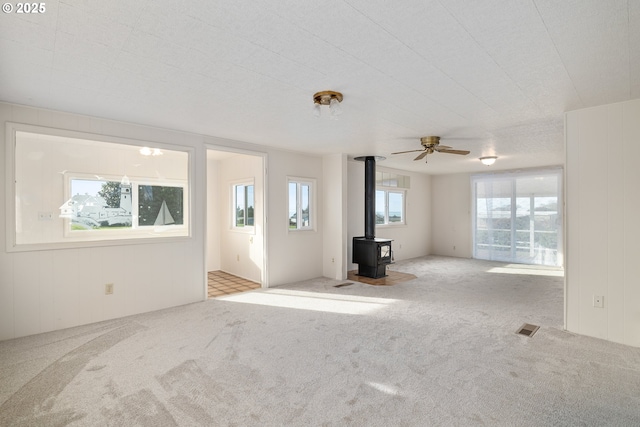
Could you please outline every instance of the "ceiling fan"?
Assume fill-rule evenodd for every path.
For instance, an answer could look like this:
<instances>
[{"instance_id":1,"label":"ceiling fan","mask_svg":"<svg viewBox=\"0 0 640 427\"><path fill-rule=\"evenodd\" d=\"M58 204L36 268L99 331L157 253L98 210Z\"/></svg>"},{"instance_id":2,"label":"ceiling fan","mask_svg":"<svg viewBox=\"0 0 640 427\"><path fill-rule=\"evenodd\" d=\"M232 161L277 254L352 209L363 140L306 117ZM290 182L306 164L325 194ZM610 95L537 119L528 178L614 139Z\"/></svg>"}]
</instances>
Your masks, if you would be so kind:
<instances>
[{"instance_id":1,"label":"ceiling fan","mask_svg":"<svg viewBox=\"0 0 640 427\"><path fill-rule=\"evenodd\" d=\"M440 145L440 136L426 136L419 139L424 149L395 152L390 154L401 154L410 152L414 152L423 151L413 160L420 160L424 158L429 154L436 152L455 154L462 155L466 155L470 153L470 151L464 150L457 150L445 145Z\"/></svg>"}]
</instances>

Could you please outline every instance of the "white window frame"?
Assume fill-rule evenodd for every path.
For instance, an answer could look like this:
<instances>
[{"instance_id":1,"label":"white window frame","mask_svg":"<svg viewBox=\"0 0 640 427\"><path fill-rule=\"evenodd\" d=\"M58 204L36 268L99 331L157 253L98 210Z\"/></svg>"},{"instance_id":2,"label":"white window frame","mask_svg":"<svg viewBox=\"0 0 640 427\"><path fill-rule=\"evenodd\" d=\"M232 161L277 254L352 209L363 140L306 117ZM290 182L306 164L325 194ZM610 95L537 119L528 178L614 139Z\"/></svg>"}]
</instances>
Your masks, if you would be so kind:
<instances>
[{"instance_id":1,"label":"white window frame","mask_svg":"<svg viewBox=\"0 0 640 427\"><path fill-rule=\"evenodd\" d=\"M256 202L255 191L255 183L254 179L242 179L244 180L233 181L230 187L231 197L230 208L231 229L235 231L254 234L255 232L255 206ZM254 225L248 225L238 226L236 221L237 189L240 185L245 187L244 196L245 194L245 207L247 202L246 197L247 193L245 188L250 186L253 187L253 197L254 219ZM246 220L246 206L245 208L245 222Z\"/></svg>"},{"instance_id":2,"label":"white window frame","mask_svg":"<svg viewBox=\"0 0 640 427\"><path fill-rule=\"evenodd\" d=\"M406 226L406 206L407 190L401 190L394 187L393 189L378 186L376 188L376 192L384 192L384 223L380 224L376 222L376 227L391 227ZM401 221L397 222L389 222L389 193L402 194L402 204ZM377 201L377 193L376 195L376 203Z\"/></svg>"},{"instance_id":3,"label":"white window frame","mask_svg":"<svg viewBox=\"0 0 640 427\"><path fill-rule=\"evenodd\" d=\"M289 232L310 231L314 231L316 222L315 205L315 189L316 183L315 179L296 177L287 177L287 224L287 228ZM305 185L309 187L309 225L305 226L300 226L298 219L302 217L301 192L301 188ZM290 217L291 219L290 211L289 188L291 184L296 184L296 228L291 228Z\"/></svg>"}]
</instances>

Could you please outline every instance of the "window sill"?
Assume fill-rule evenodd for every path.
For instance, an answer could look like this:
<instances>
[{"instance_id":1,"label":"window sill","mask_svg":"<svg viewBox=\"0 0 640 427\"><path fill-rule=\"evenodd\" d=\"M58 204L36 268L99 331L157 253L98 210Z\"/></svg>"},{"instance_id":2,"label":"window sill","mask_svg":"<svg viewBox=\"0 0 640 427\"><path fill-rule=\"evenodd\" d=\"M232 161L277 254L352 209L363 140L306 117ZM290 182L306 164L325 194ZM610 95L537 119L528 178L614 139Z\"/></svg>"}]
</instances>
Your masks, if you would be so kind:
<instances>
[{"instance_id":1,"label":"window sill","mask_svg":"<svg viewBox=\"0 0 640 427\"><path fill-rule=\"evenodd\" d=\"M398 223L396 224L376 224L375 228L406 228L408 224L404 223Z\"/></svg>"},{"instance_id":2,"label":"window sill","mask_svg":"<svg viewBox=\"0 0 640 427\"><path fill-rule=\"evenodd\" d=\"M242 234L250 234L255 235L255 227L232 227L230 230L230 231Z\"/></svg>"}]
</instances>

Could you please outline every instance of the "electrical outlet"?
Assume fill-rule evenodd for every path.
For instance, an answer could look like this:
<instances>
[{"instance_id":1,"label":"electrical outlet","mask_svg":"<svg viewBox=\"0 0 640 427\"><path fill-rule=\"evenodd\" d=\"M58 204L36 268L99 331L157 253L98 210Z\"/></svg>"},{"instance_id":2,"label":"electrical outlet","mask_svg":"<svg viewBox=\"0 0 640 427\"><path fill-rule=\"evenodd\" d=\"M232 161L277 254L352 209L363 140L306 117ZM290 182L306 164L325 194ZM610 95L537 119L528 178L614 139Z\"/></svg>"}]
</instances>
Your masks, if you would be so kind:
<instances>
[{"instance_id":1,"label":"electrical outlet","mask_svg":"<svg viewBox=\"0 0 640 427\"><path fill-rule=\"evenodd\" d=\"M105 295L109 295L113 294L114 290L114 284L112 283L107 283L109 284L105 284Z\"/></svg>"},{"instance_id":2,"label":"electrical outlet","mask_svg":"<svg viewBox=\"0 0 640 427\"><path fill-rule=\"evenodd\" d=\"M604 306L604 297L602 296L595 296L594 294L593 299L593 306L597 308L603 308Z\"/></svg>"},{"instance_id":3,"label":"electrical outlet","mask_svg":"<svg viewBox=\"0 0 640 427\"><path fill-rule=\"evenodd\" d=\"M38 215L38 220L41 221L49 221L53 220L53 213L51 212L39 212Z\"/></svg>"},{"instance_id":4,"label":"electrical outlet","mask_svg":"<svg viewBox=\"0 0 640 427\"><path fill-rule=\"evenodd\" d=\"M237 261L241 260L240 259L239 254L237 254Z\"/></svg>"},{"instance_id":5,"label":"electrical outlet","mask_svg":"<svg viewBox=\"0 0 640 427\"><path fill-rule=\"evenodd\" d=\"M331 258L331 262L334 263L335 262L335 258Z\"/></svg>"}]
</instances>

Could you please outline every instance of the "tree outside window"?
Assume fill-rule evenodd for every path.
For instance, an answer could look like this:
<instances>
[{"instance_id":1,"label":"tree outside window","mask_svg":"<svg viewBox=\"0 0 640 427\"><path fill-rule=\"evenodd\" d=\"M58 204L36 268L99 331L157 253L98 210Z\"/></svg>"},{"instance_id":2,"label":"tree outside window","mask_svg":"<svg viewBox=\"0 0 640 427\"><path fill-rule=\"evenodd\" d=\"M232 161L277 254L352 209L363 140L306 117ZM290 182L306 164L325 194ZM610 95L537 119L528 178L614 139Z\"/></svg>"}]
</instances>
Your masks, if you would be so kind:
<instances>
[{"instance_id":1,"label":"tree outside window","mask_svg":"<svg viewBox=\"0 0 640 427\"><path fill-rule=\"evenodd\" d=\"M234 186L234 207L235 213L234 218L234 227L237 228L254 227L254 212L255 208L254 197L254 184L238 184Z\"/></svg>"}]
</instances>

